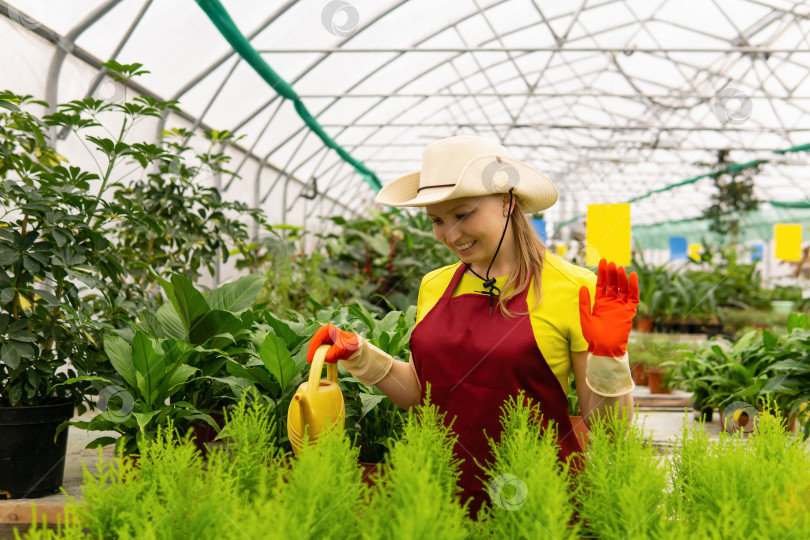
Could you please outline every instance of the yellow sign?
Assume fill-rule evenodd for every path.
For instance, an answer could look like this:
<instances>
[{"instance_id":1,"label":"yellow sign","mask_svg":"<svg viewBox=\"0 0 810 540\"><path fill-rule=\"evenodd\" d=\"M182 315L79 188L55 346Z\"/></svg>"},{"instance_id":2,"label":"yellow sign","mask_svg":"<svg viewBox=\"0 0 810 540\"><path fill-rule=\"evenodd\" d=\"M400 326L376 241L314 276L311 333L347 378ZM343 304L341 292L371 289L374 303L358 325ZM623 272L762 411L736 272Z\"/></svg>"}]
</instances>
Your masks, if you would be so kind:
<instances>
[{"instance_id":1,"label":"yellow sign","mask_svg":"<svg viewBox=\"0 0 810 540\"><path fill-rule=\"evenodd\" d=\"M700 261L700 255L702 251L702 244L698 243L690 243L688 249L688 254L691 259L695 261Z\"/></svg>"},{"instance_id":2,"label":"yellow sign","mask_svg":"<svg viewBox=\"0 0 810 540\"><path fill-rule=\"evenodd\" d=\"M568 247L567 245L559 245L555 247L557 254L561 257L565 257Z\"/></svg>"},{"instance_id":3,"label":"yellow sign","mask_svg":"<svg viewBox=\"0 0 810 540\"><path fill-rule=\"evenodd\" d=\"M586 255L586 265L591 266L597 266L601 257L613 262L617 265L628 266L631 262L631 242L630 203L620 203L618 204L601 204L589 205L587 210L586 237L587 246Z\"/></svg>"},{"instance_id":4,"label":"yellow sign","mask_svg":"<svg viewBox=\"0 0 810 540\"><path fill-rule=\"evenodd\" d=\"M774 224L775 253L775 258L785 261L801 261L802 224Z\"/></svg>"}]
</instances>

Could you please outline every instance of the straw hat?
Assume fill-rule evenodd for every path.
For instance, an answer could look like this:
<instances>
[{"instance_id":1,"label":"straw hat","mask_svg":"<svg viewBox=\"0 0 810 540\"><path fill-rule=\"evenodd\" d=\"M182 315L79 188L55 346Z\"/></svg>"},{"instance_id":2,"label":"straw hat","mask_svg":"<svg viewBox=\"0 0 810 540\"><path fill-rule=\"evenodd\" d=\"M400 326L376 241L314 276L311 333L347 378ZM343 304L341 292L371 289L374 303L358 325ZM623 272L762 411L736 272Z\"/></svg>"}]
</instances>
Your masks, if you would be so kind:
<instances>
[{"instance_id":1,"label":"straw hat","mask_svg":"<svg viewBox=\"0 0 810 540\"><path fill-rule=\"evenodd\" d=\"M397 207L421 207L452 199L500 193L508 193L510 188L514 188L513 193L519 197L526 213L538 212L548 208L556 202L558 195L557 189L547 177L526 163L510 158L505 148L499 144L477 136L455 136L431 143L424 149L421 171L403 176L384 186L378 194L376 200L379 204Z\"/></svg>"}]
</instances>

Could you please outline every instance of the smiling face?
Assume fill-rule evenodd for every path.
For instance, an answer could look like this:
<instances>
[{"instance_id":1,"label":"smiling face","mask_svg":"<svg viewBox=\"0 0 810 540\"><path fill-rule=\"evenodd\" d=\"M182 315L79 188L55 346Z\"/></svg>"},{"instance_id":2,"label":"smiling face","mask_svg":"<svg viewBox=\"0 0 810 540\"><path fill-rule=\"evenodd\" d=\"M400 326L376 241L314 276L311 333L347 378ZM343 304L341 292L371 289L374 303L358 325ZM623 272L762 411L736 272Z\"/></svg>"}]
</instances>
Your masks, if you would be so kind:
<instances>
[{"instance_id":1,"label":"smiling face","mask_svg":"<svg viewBox=\"0 0 810 540\"><path fill-rule=\"evenodd\" d=\"M495 252L507 221L503 214L508 206L508 197L505 201L502 195L485 196L454 199L427 206L426 211L432 221L434 233L437 239L460 257L462 261L472 266L477 273L485 272ZM514 240L512 232L508 229L490 275L495 276L506 275L511 269L511 264L514 260Z\"/></svg>"}]
</instances>

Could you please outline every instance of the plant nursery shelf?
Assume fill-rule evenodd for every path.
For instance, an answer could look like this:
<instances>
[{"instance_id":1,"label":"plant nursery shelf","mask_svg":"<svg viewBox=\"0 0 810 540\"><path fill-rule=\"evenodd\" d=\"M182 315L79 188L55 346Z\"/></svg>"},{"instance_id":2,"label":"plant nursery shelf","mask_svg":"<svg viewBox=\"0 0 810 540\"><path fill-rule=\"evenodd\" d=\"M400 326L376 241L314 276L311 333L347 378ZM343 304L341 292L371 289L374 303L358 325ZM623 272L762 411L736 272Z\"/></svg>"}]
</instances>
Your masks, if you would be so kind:
<instances>
[{"instance_id":1,"label":"plant nursery shelf","mask_svg":"<svg viewBox=\"0 0 810 540\"><path fill-rule=\"evenodd\" d=\"M640 410L671 409L675 409L682 410L686 407L691 407L691 393L678 390L672 390L670 394L651 394L647 387L637 386L633 393L633 400Z\"/></svg>"},{"instance_id":2,"label":"plant nursery shelf","mask_svg":"<svg viewBox=\"0 0 810 540\"><path fill-rule=\"evenodd\" d=\"M13 531L16 527L21 534L32 524L34 515L33 511L35 504L37 521L41 523L45 519L49 525L64 521L65 500L50 500L46 499L28 499L0 500L0 540L11 539L15 537Z\"/></svg>"}]
</instances>

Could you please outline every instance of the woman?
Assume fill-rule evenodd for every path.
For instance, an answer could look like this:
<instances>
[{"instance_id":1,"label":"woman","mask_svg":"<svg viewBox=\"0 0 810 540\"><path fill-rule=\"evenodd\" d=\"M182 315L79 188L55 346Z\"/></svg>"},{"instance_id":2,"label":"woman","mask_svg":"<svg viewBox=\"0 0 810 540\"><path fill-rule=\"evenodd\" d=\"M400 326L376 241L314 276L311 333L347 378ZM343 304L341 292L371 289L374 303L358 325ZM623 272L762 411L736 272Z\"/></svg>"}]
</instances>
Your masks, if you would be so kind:
<instances>
[{"instance_id":1,"label":"woman","mask_svg":"<svg viewBox=\"0 0 810 540\"><path fill-rule=\"evenodd\" d=\"M400 178L385 186L376 197L380 204L399 207L425 207L437 239L460 257L459 263L433 271L423 278L418 296L417 322L410 340L411 362L396 361L361 337L328 324L318 330L309 345L308 361L322 343L332 343L326 361L340 361L362 383L376 386L403 409L421 402L427 382L431 386L431 401L445 411L458 437L456 455L463 459L460 485L473 500L471 510L476 511L487 498L481 469L474 463L489 460L487 437L499 438L501 404L521 389L541 407L544 423L553 420L558 427L561 460L582 451L568 417L567 389L569 371L573 368L581 410L587 425L592 415L620 404L629 418L633 404L631 392L634 387L625 348L639 296L635 272L628 279L623 268L601 260L597 276L548 252L532 229L525 214L541 211L556 203L557 190L549 179L525 163L512 159L501 145L478 137L458 136L431 143L424 151L421 171ZM589 290L597 289L592 312Z\"/></svg>"}]
</instances>

